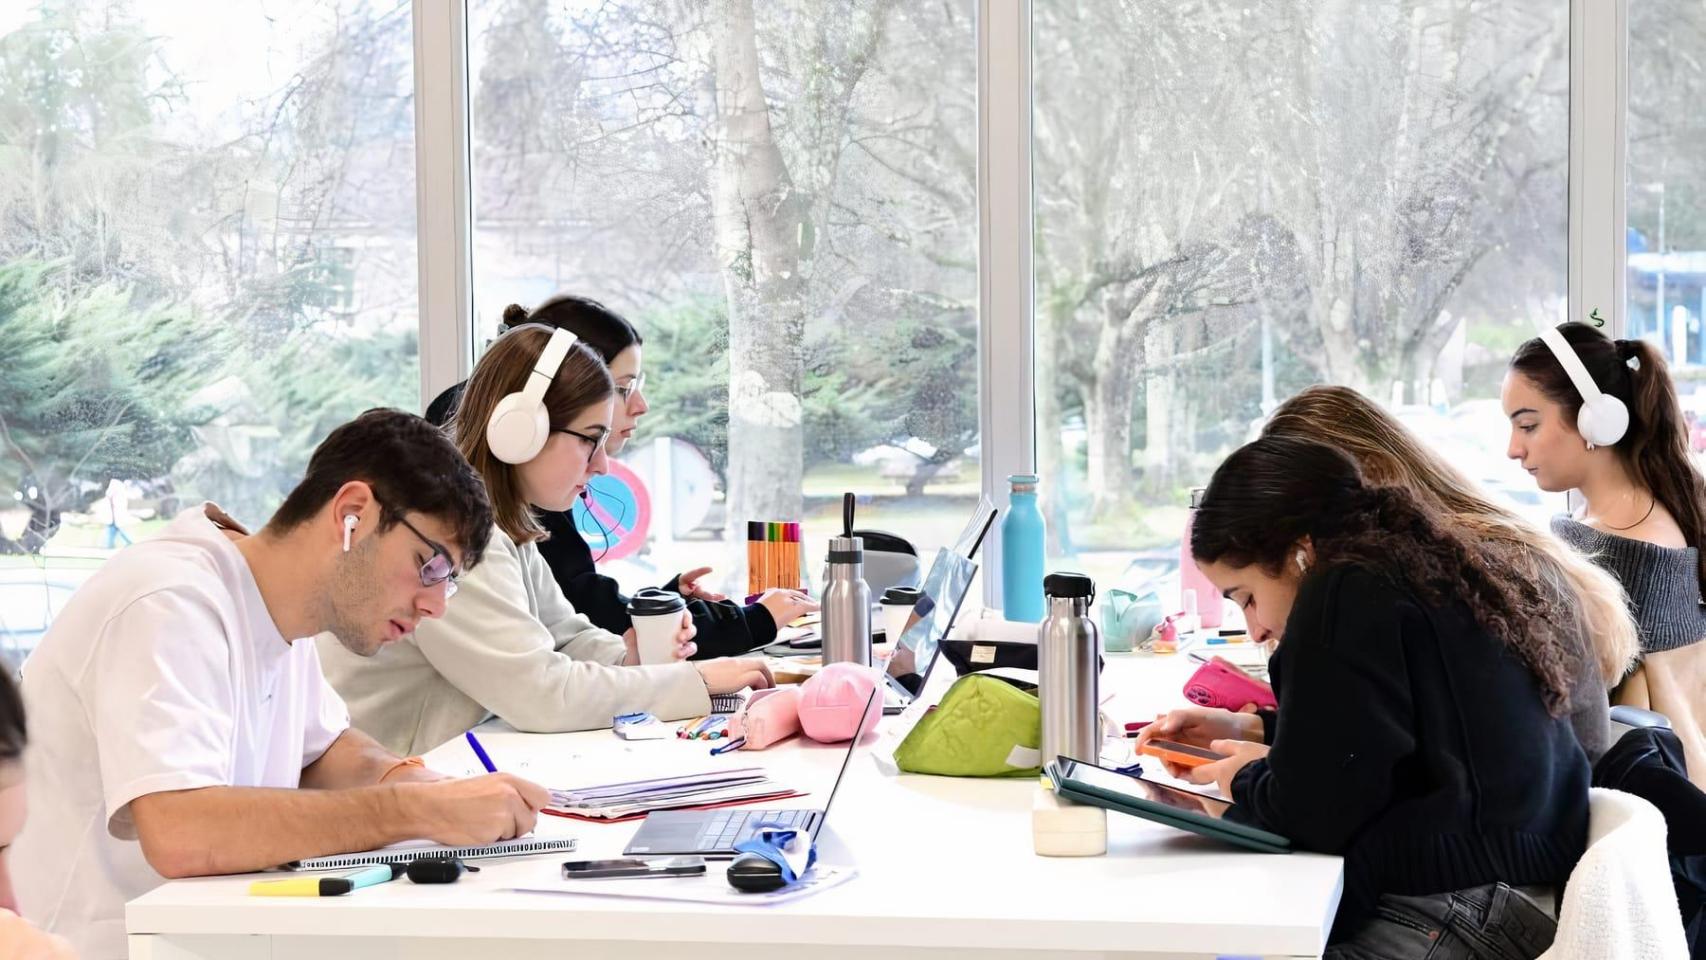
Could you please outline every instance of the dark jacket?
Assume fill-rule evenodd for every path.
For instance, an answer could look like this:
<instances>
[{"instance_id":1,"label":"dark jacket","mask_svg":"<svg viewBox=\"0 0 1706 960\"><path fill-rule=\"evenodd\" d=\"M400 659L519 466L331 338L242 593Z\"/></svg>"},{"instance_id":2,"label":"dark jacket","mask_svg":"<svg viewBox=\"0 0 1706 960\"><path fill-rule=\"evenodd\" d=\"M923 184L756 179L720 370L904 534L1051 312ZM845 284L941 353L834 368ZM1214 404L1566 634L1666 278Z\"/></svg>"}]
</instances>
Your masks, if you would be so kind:
<instances>
[{"instance_id":1,"label":"dark jacket","mask_svg":"<svg viewBox=\"0 0 1706 960\"><path fill-rule=\"evenodd\" d=\"M574 527L571 514L541 512L537 514L551 536L537 545L569 603L600 627L621 634L632 625L626 609L627 599L614 579L598 574L589 543ZM775 641L777 628L769 612L761 604L741 605L729 600L711 602L689 599L687 605L697 631L695 640L698 650L693 660L742 654ZM673 578L663 589L679 593L678 579Z\"/></svg>"},{"instance_id":2,"label":"dark jacket","mask_svg":"<svg viewBox=\"0 0 1706 960\"><path fill-rule=\"evenodd\" d=\"M1231 817L1289 837L1299 849L1344 856L1345 889L1333 930L1335 941L1356 931L1381 894L1420 895L1450 892L1502 881L1511 885L1563 883L1586 847L1590 767L1566 719L1550 716L1536 681L1520 660L1477 623L1464 603L1433 607L1364 567L1339 566L1313 572L1301 586L1269 670L1279 704L1269 756L1245 766L1234 779Z\"/></svg>"},{"instance_id":3,"label":"dark jacket","mask_svg":"<svg viewBox=\"0 0 1706 960\"><path fill-rule=\"evenodd\" d=\"M632 626L626 607L628 599L614 579L598 574L590 545L574 526L572 513L537 510L535 514L551 537L536 544L568 602L579 612L601 628L621 635ZM710 602L690 599L686 602L696 628L697 660L742 654L775 642L777 628L771 615L761 604L742 605L731 601ZM442 428L456 408L466 383L459 383L440 394L428 407L426 419ZM679 592L678 580L672 579L663 589Z\"/></svg>"},{"instance_id":4,"label":"dark jacket","mask_svg":"<svg viewBox=\"0 0 1706 960\"><path fill-rule=\"evenodd\" d=\"M1672 730L1645 726L1628 731L1594 767L1593 785L1621 791L1643 798L1657 807L1665 819L1670 867L1680 911L1692 958L1706 960L1706 795L1688 779L1683 747Z\"/></svg>"}]
</instances>

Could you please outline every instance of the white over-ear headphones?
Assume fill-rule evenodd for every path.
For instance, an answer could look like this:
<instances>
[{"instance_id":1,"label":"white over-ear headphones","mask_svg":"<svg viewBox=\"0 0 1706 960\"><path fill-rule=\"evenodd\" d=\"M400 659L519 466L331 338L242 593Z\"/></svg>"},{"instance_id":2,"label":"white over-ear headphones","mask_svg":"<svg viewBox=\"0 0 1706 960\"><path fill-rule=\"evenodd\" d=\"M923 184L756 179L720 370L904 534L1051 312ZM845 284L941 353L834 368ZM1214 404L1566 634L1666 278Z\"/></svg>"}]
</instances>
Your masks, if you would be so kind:
<instances>
[{"instance_id":1,"label":"white over-ear headphones","mask_svg":"<svg viewBox=\"0 0 1706 960\"><path fill-rule=\"evenodd\" d=\"M486 428L487 444L493 455L500 461L511 464L521 464L533 459L543 448L550 433L549 414L542 400L569 350L577 340L576 334L559 327L554 329L523 389L504 396L493 410Z\"/></svg>"},{"instance_id":2,"label":"white over-ear headphones","mask_svg":"<svg viewBox=\"0 0 1706 960\"><path fill-rule=\"evenodd\" d=\"M351 539L353 531L359 523L359 517L354 514L349 514L344 517L343 528L343 552L348 553L351 548Z\"/></svg>"},{"instance_id":3,"label":"white over-ear headphones","mask_svg":"<svg viewBox=\"0 0 1706 960\"><path fill-rule=\"evenodd\" d=\"M1629 415L1626 405L1619 398L1602 393L1589 374L1578 355L1558 329L1548 326L1541 329L1540 338L1551 350L1582 397L1583 403L1577 415L1577 430L1591 447L1600 446L1609 447L1621 440L1628 430Z\"/></svg>"}]
</instances>

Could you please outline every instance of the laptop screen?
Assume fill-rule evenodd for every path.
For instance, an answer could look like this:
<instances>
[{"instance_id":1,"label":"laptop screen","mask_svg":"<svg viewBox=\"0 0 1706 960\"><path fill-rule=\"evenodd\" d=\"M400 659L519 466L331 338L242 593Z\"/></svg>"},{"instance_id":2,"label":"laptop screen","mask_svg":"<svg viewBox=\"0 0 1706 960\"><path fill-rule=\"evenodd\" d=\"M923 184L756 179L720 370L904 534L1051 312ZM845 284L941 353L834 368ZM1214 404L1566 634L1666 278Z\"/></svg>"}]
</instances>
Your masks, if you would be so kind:
<instances>
[{"instance_id":1,"label":"laptop screen","mask_svg":"<svg viewBox=\"0 0 1706 960\"><path fill-rule=\"evenodd\" d=\"M988 496L982 496L966 526L956 539L953 552L968 560L975 560L978 551L997 513L997 509Z\"/></svg>"},{"instance_id":2,"label":"laptop screen","mask_svg":"<svg viewBox=\"0 0 1706 960\"><path fill-rule=\"evenodd\" d=\"M886 673L890 684L903 696L903 703L919 695L969 590L978 568L973 560L996 515L996 509L987 497L982 497L972 517L958 538L953 549L940 548L920 588L920 596L888 662Z\"/></svg>"},{"instance_id":3,"label":"laptop screen","mask_svg":"<svg viewBox=\"0 0 1706 960\"><path fill-rule=\"evenodd\" d=\"M887 673L888 679L912 698L919 694L939 653L941 641L946 637L968 592L978 565L944 548L940 550L926 577L913 613L888 662Z\"/></svg>"},{"instance_id":4,"label":"laptop screen","mask_svg":"<svg viewBox=\"0 0 1706 960\"><path fill-rule=\"evenodd\" d=\"M821 830L851 762L852 757L864 735L873 728L870 706L872 701L881 695L880 689L874 689L868 697L858 725L850 742L839 773L825 802L822 815L813 826L812 834L814 841Z\"/></svg>"}]
</instances>

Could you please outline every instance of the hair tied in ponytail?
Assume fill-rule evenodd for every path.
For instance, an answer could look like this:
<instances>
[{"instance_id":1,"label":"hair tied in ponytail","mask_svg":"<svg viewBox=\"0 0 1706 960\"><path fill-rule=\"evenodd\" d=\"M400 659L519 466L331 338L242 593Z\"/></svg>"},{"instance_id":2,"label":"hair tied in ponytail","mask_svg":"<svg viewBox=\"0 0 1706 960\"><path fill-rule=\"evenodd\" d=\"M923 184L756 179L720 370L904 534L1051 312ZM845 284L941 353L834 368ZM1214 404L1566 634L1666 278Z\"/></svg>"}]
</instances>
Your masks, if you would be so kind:
<instances>
[{"instance_id":1,"label":"hair tied in ponytail","mask_svg":"<svg viewBox=\"0 0 1706 960\"><path fill-rule=\"evenodd\" d=\"M513 328L529 323L530 314L527 309L517 304L512 303L504 309L500 324L499 337Z\"/></svg>"},{"instance_id":2,"label":"hair tied in ponytail","mask_svg":"<svg viewBox=\"0 0 1706 960\"><path fill-rule=\"evenodd\" d=\"M1632 371L1638 371L1641 367L1637 341L1625 339L1614 339L1613 344L1614 350L1618 358Z\"/></svg>"}]
</instances>

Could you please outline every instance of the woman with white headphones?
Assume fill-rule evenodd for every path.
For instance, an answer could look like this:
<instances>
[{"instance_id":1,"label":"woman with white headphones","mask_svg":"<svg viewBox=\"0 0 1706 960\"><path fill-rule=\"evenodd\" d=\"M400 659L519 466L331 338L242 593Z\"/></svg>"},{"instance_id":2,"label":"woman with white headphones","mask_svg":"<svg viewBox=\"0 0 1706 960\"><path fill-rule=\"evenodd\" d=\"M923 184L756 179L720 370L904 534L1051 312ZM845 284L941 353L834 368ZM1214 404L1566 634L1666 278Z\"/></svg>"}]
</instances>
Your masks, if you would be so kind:
<instances>
[{"instance_id":1,"label":"woman with white headphones","mask_svg":"<svg viewBox=\"0 0 1706 960\"><path fill-rule=\"evenodd\" d=\"M1522 464L1543 491L1577 491L1581 502L1574 515L1554 518L1552 530L1621 580L1641 635L1642 663L1617 689L1612 700L1665 713L1685 746L1692 780L1706 787L1706 642L1706 557L1706 483L1695 465L1676 392L1660 350L1643 340L1613 340L1586 324L1567 323L1523 344L1514 356L1502 388L1502 404L1512 427L1508 455Z\"/></svg>"},{"instance_id":2,"label":"woman with white headphones","mask_svg":"<svg viewBox=\"0 0 1706 960\"><path fill-rule=\"evenodd\" d=\"M482 562L463 579L444 616L370 658L342 655L323 642L319 647L326 676L350 708L353 725L406 755L422 753L496 714L522 731L555 732L607 727L615 715L644 710L667 721L708 714L711 695L773 684L761 660L720 659L686 663L695 650L693 621L683 613L674 663L638 666L633 630L622 636L601 629L573 609L553 577L536 544L546 536L535 511L567 511L592 476L607 471L606 443L613 416L614 382L602 359L567 330L529 324L511 331L490 346L473 373L451 425L461 452L484 478L497 526Z\"/></svg>"},{"instance_id":3,"label":"woman with white headphones","mask_svg":"<svg viewBox=\"0 0 1706 960\"><path fill-rule=\"evenodd\" d=\"M513 303L504 310L499 336L533 322L566 329L603 359L616 384L616 398L605 450L611 458L619 455L650 408L644 391L643 336L630 322L601 303L575 294L558 294L529 310ZM752 603L738 603L700 584L710 567L683 570L660 588L683 596L697 630L695 660L740 655L772 644L779 627L818 609L818 603L797 590L773 589L765 591ZM598 571L599 561L569 512L536 511L537 519L550 536L539 543L540 552L564 594L577 611L604 629L621 634L630 628L629 595L616 580ZM467 385L461 382L444 391L428 407L426 418L437 425L447 425Z\"/></svg>"}]
</instances>

